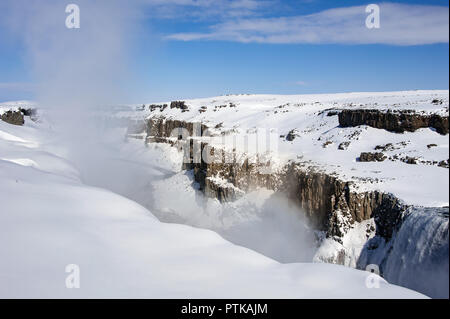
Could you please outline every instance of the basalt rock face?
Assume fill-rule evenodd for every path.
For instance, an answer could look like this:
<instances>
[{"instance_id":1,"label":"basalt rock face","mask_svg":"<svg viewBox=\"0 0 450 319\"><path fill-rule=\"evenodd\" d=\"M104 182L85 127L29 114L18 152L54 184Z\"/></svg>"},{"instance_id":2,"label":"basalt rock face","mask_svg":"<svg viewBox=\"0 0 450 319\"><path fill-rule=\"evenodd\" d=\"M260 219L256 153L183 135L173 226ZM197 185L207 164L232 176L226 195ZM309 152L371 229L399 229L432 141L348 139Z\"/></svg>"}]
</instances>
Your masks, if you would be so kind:
<instances>
[{"instance_id":1,"label":"basalt rock face","mask_svg":"<svg viewBox=\"0 0 450 319\"><path fill-rule=\"evenodd\" d=\"M374 162L376 161L381 162L385 160L387 158L383 153L379 152L364 152L360 154L359 161L362 162Z\"/></svg>"},{"instance_id":2,"label":"basalt rock face","mask_svg":"<svg viewBox=\"0 0 450 319\"><path fill-rule=\"evenodd\" d=\"M314 228L325 231L328 237L340 239L354 222L360 222L374 217L377 225L377 234L386 238L390 238L399 216L405 208L393 195L376 191L364 192L360 193L353 190L351 182L346 182L331 174L323 172L311 166L306 166L301 163L290 162L282 168L275 171L268 171L268 163L258 158L250 158L245 155L227 152L213 147L197 139L190 138L191 135L200 135L209 128L202 124L162 118L153 118L148 120L147 127L147 142L163 142L178 146L184 150L185 160L182 169L193 170L194 178L206 196L217 199L223 202L232 201L245 193L261 187L284 193L304 211Z\"/></svg>"},{"instance_id":3,"label":"basalt rock face","mask_svg":"<svg viewBox=\"0 0 450 319\"><path fill-rule=\"evenodd\" d=\"M195 179L207 196L217 198L222 201L227 201L236 199L243 194L259 187L264 187L275 190L279 189L283 178L278 174L265 174L263 165L255 161L252 161L247 158L241 160L236 158L236 154L230 154L214 148L206 144L202 143L201 148L203 154L211 154L211 158L212 162L208 163L203 160L199 163L194 163L185 166L188 169L193 169ZM226 192L227 196L221 196L220 192Z\"/></svg>"},{"instance_id":4,"label":"basalt rock face","mask_svg":"<svg viewBox=\"0 0 450 319\"><path fill-rule=\"evenodd\" d=\"M377 227L377 234L387 239L391 237L401 213L406 208L392 195L376 191L364 192L360 193L352 190L351 182L346 182L330 174L319 171L312 167L304 167L300 164L291 162L277 172L265 172L266 164L258 161L251 161L247 158L241 161L236 158L236 154L228 154L211 148L205 151L210 152L216 156L214 162L208 164L204 162L191 164L185 167L194 171L194 178L206 195L224 201L234 200L246 192L262 187L284 193L303 210L314 229L326 231L327 237L332 237L339 241L352 226L353 222L360 222L374 217ZM203 153L208 146L204 143L201 147ZM230 163L226 162L227 157Z\"/></svg>"},{"instance_id":5,"label":"basalt rock face","mask_svg":"<svg viewBox=\"0 0 450 319\"><path fill-rule=\"evenodd\" d=\"M449 124L448 117L435 114L429 115L419 114L411 110L395 111L386 111L386 112L374 109L356 109L354 110L342 110L339 114L339 123L341 127L353 127L361 125L365 125L380 129L384 129L391 132L402 133L406 131L413 132L420 128L433 128L440 134L444 135L449 133Z\"/></svg>"},{"instance_id":6,"label":"basalt rock face","mask_svg":"<svg viewBox=\"0 0 450 319\"><path fill-rule=\"evenodd\" d=\"M377 225L377 233L388 238L390 237L399 215L405 209L393 195L376 191L364 192L360 193L352 190L351 183L343 181L335 176L326 173L303 169L294 163L289 167L285 177L285 188L290 198L297 201L300 206L314 223L317 228L327 232L327 237L332 237L339 240L351 226L355 222L360 222L374 217ZM389 210L389 214L385 213Z\"/></svg>"},{"instance_id":7,"label":"basalt rock face","mask_svg":"<svg viewBox=\"0 0 450 319\"><path fill-rule=\"evenodd\" d=\"M24 123L24 116L22 112L20 111L11 111L11 110L6 112L1 115L1 120L2 120L7 123L15 125L23 125Z\"/></svg>"},{"instance_id":8,"label":"basalt rock face","mask_svg":"<svg viewBox=\"0 0 450 319\"><path fill-rule=\"evenodd\" d=\"M157 118L152 118L147 121L147 135L156 137L165 138L176 137L180 139L186 139L190 136L200 136L209 128L201 123L196 123L188 122L177 120L167 119L164 117L155 117Z\"/></svg>"}]
</instances>

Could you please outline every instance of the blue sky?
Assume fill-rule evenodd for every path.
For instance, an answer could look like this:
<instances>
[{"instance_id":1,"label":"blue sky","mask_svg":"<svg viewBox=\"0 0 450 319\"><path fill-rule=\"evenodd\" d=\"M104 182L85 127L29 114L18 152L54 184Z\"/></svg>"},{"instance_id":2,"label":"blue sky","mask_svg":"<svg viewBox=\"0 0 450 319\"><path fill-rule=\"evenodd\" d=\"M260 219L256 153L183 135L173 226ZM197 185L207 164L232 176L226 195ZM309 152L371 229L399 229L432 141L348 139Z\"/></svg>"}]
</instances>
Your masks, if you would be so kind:
<instances>
[{"instance_id":1,"label":"blue sky","mask_svg":"<svg viewBox=\"0 0 450 319\"><path fill-rule=\"evenodd\" d=\"M136 20L136 33L126 35L133 43L129 51L130 61L127 65L133 73L133 79L124 84L129 93L133 103L244 93L266 93L289 94L364 91L380 91L449 88L448 1L396 1L394 5L381 6L380 16L381 26L379 33L372 37L370 30L352 29L353 23L363 24L367 14L362 10L369 2L347 0L341 1L309 0L289 1L269 0L265 1L245 0L228 1L224 0L138 0L140 16ZM34 90L37 84L33 72L33 61L28 58L23 33L12 32L3 26L0 30L0 101L35 98ZM347 9L342 11L327 11L338 7ZM430 19L438 15L442 18L433 19L430 27ZM83 24L83 8L81 4L81 20Z\"/></svg>"}]
</instances>

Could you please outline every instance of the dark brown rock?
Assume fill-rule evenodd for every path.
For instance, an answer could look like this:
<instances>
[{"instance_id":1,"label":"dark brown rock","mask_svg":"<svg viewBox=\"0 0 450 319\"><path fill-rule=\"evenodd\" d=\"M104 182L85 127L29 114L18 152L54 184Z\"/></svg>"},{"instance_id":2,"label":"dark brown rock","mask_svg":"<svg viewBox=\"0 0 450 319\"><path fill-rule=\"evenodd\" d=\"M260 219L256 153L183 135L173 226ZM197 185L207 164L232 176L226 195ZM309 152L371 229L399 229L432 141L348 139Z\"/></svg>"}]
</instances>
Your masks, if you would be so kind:
<instances>
[{"instance_id":1,"label":"dark brown rock","mask_svg":"<svg viewBox=\"0 0 450 319\"><path fill-rule=\"evenodd\" d=\"M326 141L326 142L322 144L323 149L324 148L326 148L330 145L334 143L331 141Z\"/></svg>"},{"instance_id":2,"label":"dark brown rock","mask_svg":"<svg viewBox=\"0 0 450 319\"><path fill-rule=\"evenodd\" d=\"M337 111L329 111L327 114L328 117L335 116L339 114L339 112Z\"/></svg>"},{"instance_id":3,"label":"dark brown rock","mask_svg":"<svg viewBox=\"0 0 450 319\"><path fill-rule=\"evenodd\" d=\"M431 103L437 105L443 104L443 101L438 99L433 99Z\"/></svg>"},{"instance_id":4,"label":"dark brown rock","mask_svg":"<svg viewBox=\"0 0 450 319\"><path fill-rule=\"evenodd\" d=\"M149 110L152 112L158 109L162 112L165 108L167 108L168 105L166 104L159 105L155 104L151 104L149 107Z\"/></svg>"},{"instance_id":5,"label":"dark brown rock","mask_svg":"<svg viewBox=\"0 0 450 319\"><path fill-rule=\"evenodd\" d=\"M19 110L24 116L28 116L30 117L35 116L37 112L36 113L36 109L30 108L24 109L26 108L19 108Z\"/></svg>"},{"instance_id":6,"label":"dark brown rock","mask_svg":"<svg viewBox=\"0 0 450 319\"><path fill-rule=\"evenodd\" d=\"M428 127L434 129L440 134L444 135L449 133L449 126L448 117L434 114L430 115L419 114L410 110L399 111L395 112L391 111L384 111L373 109L357 109L353 110L342 110L339 114L339 123L341 127L355 127L361 125L367 125L375 128L384 129L391 132L402 133L406 131L413 132L420 128L426 128Z\"/></svg>"},{"instance_id":7,"label":"dark brown rock","mask_svg":"<svg viewBox=\"0 0 450 319\"><path fill-rule=\"evenodd\" d=\"M170 105L171 110L172 109L175 108L180 109L186 111L188 110L188 106L185 103L185 101L172 101Z\"/></svg>"},{"instance_id":8,"label":"dark brown rock","mask_svg":"<svg viewBox=\"0 0 450 319\"><path fill-rule=\"evenodd\" d=\"M350 144L350 142L349 141L345 141L345 142L340 143L338 147L339 150L347 150Z\"/></svg>"},{"instance_id":9,"label":"dark brown rock","mask_svg":"<svg viewBox=\"0 0 450 319\"><path fill-rule=\"evenodd\" d=\"M380 152L364 152L360 154L359 161L362 162L376 162L374 161L380 162L384 161L387 157L382 153Z\"/></svg>"},{"instance_id":10,"label":"dark brown rock","mask_svg":"<svg viewBox=\"0 0 450 319\"><path fill-rule=\"evenodd\" d=\"M444 161L440 161L438 164L439 167L449 168L449 160L442 160Z\"/></svg>"},{"instance_id":11,"label":"dark brown rock","mask_svg":"<svg viewBox=\"0 0 450 319\"><path fill-rule=\"evenodd\" d=\"M411 164L417 164L417 160L418 162L417 158L406 156L407 157L402 160L404 163Z\"/></svg>"},{"instance_id":12,"label":"dark brown rock","mask_svg":"<svg viewBox=\"0 0 450 319\"><path fill-rule=\"evenodd\" d=\"M289 141L293 141L298 135L298 133L296 129L294 129L290 131L289 132L286 136L286 140Z\"/></svg>"},{"instance_id":13,"label":"dark brown rock","mask_svg":"<svg viewBox=\"0 0 450 319\"><path fill-rule=\"evenodd\" d=\"M380 150L384 152L394 150L395 148L393 144L392 143L388 143L384 145L377 145L375 148L375 150Z\"/></svg>"},{"instance_id":14,"label":"dark brown rock","mask_svg":"<svg viewBox=\"0 0 450 319\"><path fill-rule=\"evenodd\" d=\"M1 120L2 120L7 123L15 125L23 125L24 123L24 116L22 112L20 111L11 111L11 110L6 112L1 115Z\"/></svg>"}]
</instances>

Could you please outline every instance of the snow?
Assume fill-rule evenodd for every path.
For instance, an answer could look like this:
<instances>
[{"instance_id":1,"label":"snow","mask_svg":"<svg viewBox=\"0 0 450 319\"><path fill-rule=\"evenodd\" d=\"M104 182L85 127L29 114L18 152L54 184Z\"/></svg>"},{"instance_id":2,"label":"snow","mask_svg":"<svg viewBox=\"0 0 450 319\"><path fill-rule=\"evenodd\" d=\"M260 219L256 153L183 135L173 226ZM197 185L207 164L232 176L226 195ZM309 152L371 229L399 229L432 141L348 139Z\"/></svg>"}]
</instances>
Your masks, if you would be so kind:
<instances>
[{"instance_id":1,"label":"snow","mask_svg":"<svg viewBox=\"0 0 450 319\"><path fill-rule=\"evenodd\" d=\"M353 226L342 238L342 243L340 243L331 238L324 238L313 259L316 262L336 262L339 258L343 258L342 264L349 267L356 268L359 256L365 247L368 240L374 237L375 231L375 223L373 218L360 222L355 222Z\"/></svg>"},{"instance_id":2,"label":"snow","mask_svg":"<svg viewBox=\"0 0 450 319\"><path fill-rule=\"evenodd\" d=\"M221 204L218 200L204 197L202 193L196 189L191 171L186 173L180 172L166 179L153 182L153 194L151 209L160 220L175 223L181 223L212 230L218 233L231 242L250 248L267 256L285 263L292 262L311 262L315 250L314 233L308 228L300 210L294 207L281 195L266 189L260 189L244 195L235 201ZM178 194L177 201L173 201L173 194Z\"/></svg>"},{"instance_id":3,"label":"snow","mask_svg":"<svg viewBox=\"0 0 450 319\"><path fill-rule=\"evenodd\" d=\"M0 105L0 115L1 115L5 112L10 110L12 111L16 111L20 108L26 109L30 108L34 108L36 105L37 104L31 101L24 100L22 101L17 101L1 102Z\"/></svg>"},{"instance_id":4,"label":"snow","mask_svg":"<svg viewBox=\"0 0 450 319\"><path fill-rule=\"evenodd\" d=\"M136 141L125 143L116 130L110 139L102 139L100 143L92 138L83 139L80 144L88 148L87 153L75 154L65 147L74 141L67 140L64 122L59 126L51 125L45 121L33 122L26 118L25 126L16 126L0 121L0 242L0 298L131 298L387 298L425 298L422 294L390 284L379 277L380 288L366 287L367 272L329 264L300 263L282 264L249 249L231 243L213 231L177 224L160 222L150 211L134 201L117 194L126 191L125 186L134 185L135 189L141 188L143 193L129 195L139 197L145 196L147 173L161 180L181 173L173 170L178 155L167 149L163 153L174 162L154 157L155 149L136 146ZM67 274L65 270L68 264L80 265L80 289L67 289L65 285ZM112 156L119 147L140 157L116 158ZM117 187L117 193L100 186L112 182L114 178L120 178L111 188ZM175 202L180 194L172 193L171 201ZM91 161L94 166L87 168L84 161ZM104 148L110 152L97 153Z\"/></svg>"},{"instance_id":5,"label":"snow","mask_svg":"<svg viewBox=\"0 0 450 319\"><path fill-rule=\"evenodd\" d=\"M392 193L408 204L426 206L449 206L449 189L448 168L438 167L437 163L449 159L449 142L448 135L440 135L431 129L425 128L400 134L365 126L344 128L339 127L338 116L327 116L328 110L352 109L411 110L423 114L437 114L448 117L449 97L448 90L424 91L376 92L309 95L231 95L211 98L184 100L190 111L184 112L179 109L167 107L161 112L158 108L152 112L146 107L144 111L120 111L117 116L136 118L155 118L162 117L193 122L202 122L212 128L212 132L216 137L206 138L211 144L228 150L233 148L242 153L254 153L245 142L245 138L257 140L257 130L270 130L278 139L270 156L278 169L289 160L300 160L307 165L326 172L335 174L343 180L353 182L352 188L356 191L379 190ZM378 163L357 161L361 152L376 152L375 147L384 145L394 143L395 149L386 151L385 155L392 158ZM295 130L298 136L291 142L279 137L288 134L290 130ZM417 166L400 161L408 156L417 158ZM337 149L342 142L351 142L346 150ZM198 112L202 107L206 107L206 111ZM438 99L442 104L431 103ZM430 144L436 144L436 147L426 147ZM221 128L215 128L216 124L221 124Z\"/></svg>"}]
</instances>

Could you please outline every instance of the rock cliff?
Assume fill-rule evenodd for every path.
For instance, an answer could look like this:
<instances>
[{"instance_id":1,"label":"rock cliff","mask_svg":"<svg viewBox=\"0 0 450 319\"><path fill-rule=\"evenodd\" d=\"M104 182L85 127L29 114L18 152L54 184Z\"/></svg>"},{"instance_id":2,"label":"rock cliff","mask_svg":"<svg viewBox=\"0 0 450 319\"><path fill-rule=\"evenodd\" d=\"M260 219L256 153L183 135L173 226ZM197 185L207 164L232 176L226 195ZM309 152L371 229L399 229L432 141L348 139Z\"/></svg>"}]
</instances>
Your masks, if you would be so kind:
<instances>
[{"instance_id":1,"label":"rock cliff","mask_svg":"<svg viewBox=\"0 0 450 319\"><path fill-rule=\"evenodd\" d=\"M222 202L235 200L242 194L260 187L283 192L303 209L313 227L326 232L327 236L339 240L351 226L355 222L360 222L374 217L377 224L377 234L388 239L392 234L393 228L405 206L395 196L378 191L358 192L352 190L352 183L340 179L332 174L326 173L315 167L299 162L290 162L279 170L268 173L264 170L268 164L257 159L250 159L241 154L224 152L198 140L183 135L181 130L185 129L189 136L194 133L194 127L199 127L202 133L208 129L206 125L175 120L160 117L149 119L147 123L147 141L169 143L185 150L185 162L182 169L193 170L195 180L206 196L216 198ZM207 164L201 155L207 153L211 158ZM194 156L201 160L194 164ZM192 146L197 143L197 147Z\"/></svg>"},{"instance_id":2,"label":"rock cliff","mask_svg":"<svg viewBox=\"0 0 450 319\"><path fill-rule=\"evenodd\" d=\"M401 133L406 131L413 132L420 128L425 128L429 127L435 129L440 134L444 135L449 133L449 124L448 117L435 114L430 115L418 113L412 110L392 111L383 111L375 109L344 109L338 114L340 127L353 127L361 125L365 125L380 129L384 129L392 132Z\"/></svg>"}]
</instances>

